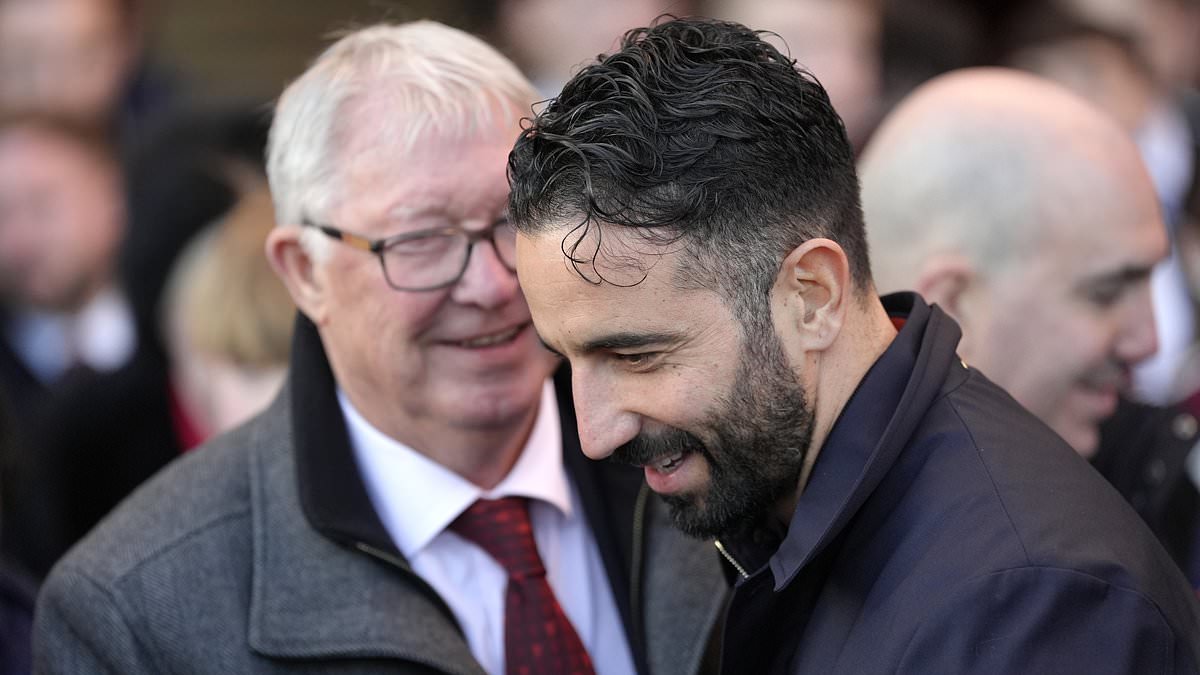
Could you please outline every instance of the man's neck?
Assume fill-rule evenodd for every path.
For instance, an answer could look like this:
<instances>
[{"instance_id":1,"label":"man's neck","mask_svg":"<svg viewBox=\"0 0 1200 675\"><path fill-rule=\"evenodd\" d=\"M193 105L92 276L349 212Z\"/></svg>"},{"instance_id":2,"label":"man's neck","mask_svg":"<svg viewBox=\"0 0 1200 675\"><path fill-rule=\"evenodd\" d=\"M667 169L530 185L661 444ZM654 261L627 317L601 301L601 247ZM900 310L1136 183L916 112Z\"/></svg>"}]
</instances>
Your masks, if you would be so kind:
<instances>
[{"instance_id":1,"label":"man's neck","mask_svg":"<svg viewBox=\"0 0 1200 675\"><path fill-rule=\"evenodd\" d=\"M897 330L878 298L871 296L861 308L857 305L848 315L841 337L835 344L815 358L815 382L810 394L814 410L814 425L812 437L796 490L777 505L775 515L785 527L790 523L801 494L806 487L818 457L834 425L867 372L887 349L897 334Z\"/></svg>"}]
</instances>

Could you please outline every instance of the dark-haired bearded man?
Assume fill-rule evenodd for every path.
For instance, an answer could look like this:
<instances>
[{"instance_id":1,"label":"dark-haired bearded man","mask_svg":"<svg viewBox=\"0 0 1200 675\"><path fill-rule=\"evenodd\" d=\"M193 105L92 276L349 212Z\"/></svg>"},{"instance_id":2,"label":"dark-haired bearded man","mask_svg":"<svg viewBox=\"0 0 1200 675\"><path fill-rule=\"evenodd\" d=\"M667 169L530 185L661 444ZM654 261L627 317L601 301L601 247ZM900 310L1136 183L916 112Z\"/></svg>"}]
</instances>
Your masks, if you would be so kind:
<instances>
[{"instance_id":1,"label":"dark-haired bearded man","mask_svg":"<svg viewBox=\"0 0 1200 675\"><path fill-rule=\"evenodd\" d=\"M518 273L542 341L570 361L582 451L595 459L610 457L643 465L649 486L671 502L675 523L691 535L716 538L737 583L725 620L721 669L727 673L1195 673L1200 667L1200 614L1184 578L1131 509L1063 440L955 354L961 331L946 314L910 293L878 298L873 288L852 149L823 88L758 34L737 24L687 18L629 32L619 51L580 71L524 131L509 159L510 215L518 228Z\"/></svg>"}]
</instances>

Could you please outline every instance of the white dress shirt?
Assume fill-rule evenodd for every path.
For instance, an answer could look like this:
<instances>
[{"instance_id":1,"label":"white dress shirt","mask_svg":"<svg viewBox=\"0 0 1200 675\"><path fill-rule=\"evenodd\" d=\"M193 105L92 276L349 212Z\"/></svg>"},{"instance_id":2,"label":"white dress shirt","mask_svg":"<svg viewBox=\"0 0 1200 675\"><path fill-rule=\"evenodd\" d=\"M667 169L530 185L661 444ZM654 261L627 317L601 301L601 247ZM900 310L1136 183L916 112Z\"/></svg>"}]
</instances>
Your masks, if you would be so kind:
<instances>
[{"instance_id":1,"label":"white dress shirt","mask_svg":"<svg viewBox=\"0 0 1200 675\"><path fill-rule=\"evenodd\" d=\"M535 541L547 572L548 582L593 660L597 675L622 675L636 672L600 553L584 516L576 489L566 475L562 461L561 429L553 385L548 380L544 387L538 416L524 449L510 473L493 489L486 491L425 456L383 434L363 418L339 389L339 398L359 468L373 506L400 552L448 604L464 631L471 652L489 674L504 674L504 611L507 574L484 550L446 528L478 498L528 497Z\"/></svg>"},{"instance_id":2,"label":"white dress shirt","mask_svg":"<svg viewBox=\"0 0 1200 675\"><path fill-rule=\"evenodd\" d=\"M72 314L31 310L15 313L3 328L6 338L19 358L35 377L44 384L50 384L74 365L85 365L100 373L115 371L127 363L136 350L138 343L132 309L126 299L115 289L109 288L100 292L80 310Z\"/></svg>"}]
</instances>

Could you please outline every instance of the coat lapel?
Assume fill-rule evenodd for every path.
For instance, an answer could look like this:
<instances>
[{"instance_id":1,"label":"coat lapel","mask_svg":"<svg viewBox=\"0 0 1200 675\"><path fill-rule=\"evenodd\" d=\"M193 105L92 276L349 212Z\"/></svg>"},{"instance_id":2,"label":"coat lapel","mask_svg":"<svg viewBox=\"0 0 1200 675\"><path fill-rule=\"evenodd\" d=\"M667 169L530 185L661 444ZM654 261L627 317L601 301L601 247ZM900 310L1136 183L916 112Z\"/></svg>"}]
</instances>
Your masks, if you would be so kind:
<instances>
[{"instance_id":1,"label":"coat lapel","mask_svg":"<svg viewBox=\"0 0 1200 675\"><path fill-rule=\"evenodd\" d=\"M395 658L421 663L446 672L467 675L482 675L457 627L416 584L405 582L405 570L320 536L303 518L295 483L296 468L289 447L292 440L286 395L280 397L251 451L250 468L254 560L248 638L251 649L264 656L283 659L356 658Z\"/></svg>"},{"instance_id":2,"label":"coat lapel","mask_svg":"<svg viewBox=\"0 0 1200 675\"><path fill-rule=\"evenodd\" d=\"M423 664L451 674L483 675L448 608L411 569L388 538L369 503L350 450L333 383L315 328L301 316L295 330L289 383L270 410L251 449L250 466L254 559L248 641L254 652L273 658L395 658ZM557 377L566 467L578 487L640 670L661 675L696 674L725 603L728 589L713 545L685 537L671 525L660 500L645 491L640 473L625 466L591 463L578 448L569 380L561 370Z\"/></svg>"},{"instance_id":3,"label":"coat lapel","mask_svg":"<svg viewBox=\"0 0 1200 675\"><path fill-rule=\"evenodd\" d=\"M646 592L642 607L646 625L646 657L650 672L656 675L679 675L716 671L716 652L708 652L715 644L717 629L729 596L728 584L722 570L719 555L711 541L700 541L685 535L671 524L665 504L656 496L648 494L645 516L646 522L645 556L642 585Z\"/></svg>"}]
</instances>

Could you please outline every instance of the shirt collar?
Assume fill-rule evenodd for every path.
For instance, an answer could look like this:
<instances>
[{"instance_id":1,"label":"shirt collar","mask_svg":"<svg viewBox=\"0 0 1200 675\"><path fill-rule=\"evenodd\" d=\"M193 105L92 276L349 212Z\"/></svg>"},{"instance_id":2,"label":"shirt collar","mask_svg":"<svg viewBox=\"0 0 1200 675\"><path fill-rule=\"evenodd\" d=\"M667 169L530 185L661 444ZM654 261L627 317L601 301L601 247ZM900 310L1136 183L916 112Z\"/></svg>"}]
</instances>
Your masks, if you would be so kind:
<instances>
[{"instance_id":1,"label":"shirt collar","mask_svg":"<svg viewBox=\"0 0 1200 675\"><path fill-rule=\"evenodd\" d=\"M427 546L477 499L521 496L548 502L569 518L572 514L571 501L562 459L562 442L557 403L553 383L547 380L543 387L537 418L521 453L508 475L495 488L486 491L410 447L384 434L365 420L339 388L338 400L346 421L350 442L372 504L400 552L410 559Z\"/></svg>"},{"instance_id":2,"label":"shirt collar","mask_svg":"<svg viewBox=\"0 0 1200 675\"><path fill-rule=\"evenodd\" d=\"M112 372L123 366L133 355L138 345L132 310L128 302L116 289L109 287L100 291L82 308L75 312L54 312L31 309L13 313L5 323L4 330L13 350L33 375L44 384L52 383L74 364L85 365L97 372Z\"/></svg>"}]
</instances>

